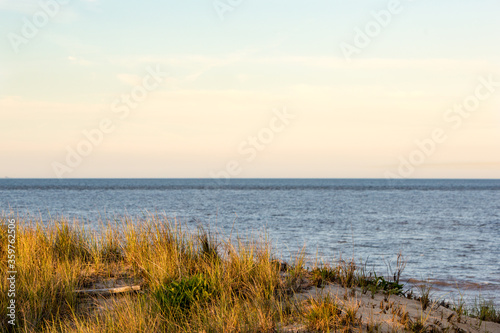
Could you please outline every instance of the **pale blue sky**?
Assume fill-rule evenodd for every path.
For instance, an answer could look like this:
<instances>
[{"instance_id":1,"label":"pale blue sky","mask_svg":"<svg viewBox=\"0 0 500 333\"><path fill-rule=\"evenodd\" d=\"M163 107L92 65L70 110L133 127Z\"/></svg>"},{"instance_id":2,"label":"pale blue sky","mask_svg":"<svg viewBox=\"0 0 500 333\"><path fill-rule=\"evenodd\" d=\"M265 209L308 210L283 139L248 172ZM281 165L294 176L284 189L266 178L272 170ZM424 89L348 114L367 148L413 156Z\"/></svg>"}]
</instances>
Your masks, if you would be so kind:
<instances>
[{"instance_id":1,"label":"pale blue sky","mask_svg":"<svg viewBox=\"0 0 500 333\"><path fill-rule=\"evenodd\" d=\"M500 157L496 153L500 147L500 87L455 129L444 118L445 111L474 93L481 77L492 77L500 82L499 1L427 0L400 1L401 12L392 16L391 22L347 63L341 50L341 42L353 43L356 27L361 29L374 20L371 11L387 10L390 1L242 1L221 20L211 1L148 1L144 2L71 0L60 7L55 16L14 53L8 34L20 34L24 19L30 19L41 10L39 1L0 0L0 156L9 163L0 164L0 177L55 177L54 163L66 165L68 147L75 149L84 138L82 131L95 129L103 118L110 118L116 127L75 167L68 167L61 177L206 177L225 170L229 161L237 161L240 167L234 177L384 177L388 172L397 173L401 156L408 157L418 148L414 141L430 137L435 128L443 128L448 136L407 177L500 177ZM132 90L147 73L147 66L159 66L169 75L124 121L110 111L113 101ZM273 115L272 109L285 107L297 117L250 161L237 148L266 128Z\"/></svg>"}]
</instances>

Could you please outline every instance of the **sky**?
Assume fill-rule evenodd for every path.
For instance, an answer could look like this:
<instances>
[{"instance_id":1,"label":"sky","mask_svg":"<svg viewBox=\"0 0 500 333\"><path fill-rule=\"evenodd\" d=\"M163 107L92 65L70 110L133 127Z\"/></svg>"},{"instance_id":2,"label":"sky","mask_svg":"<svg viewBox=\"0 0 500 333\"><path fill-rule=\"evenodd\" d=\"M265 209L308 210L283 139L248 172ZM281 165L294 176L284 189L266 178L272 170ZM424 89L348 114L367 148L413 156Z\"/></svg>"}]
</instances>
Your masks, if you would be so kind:
<instances>
[{"instance_id":1,"label":"sky","mask_svg":"<svg viewBox=\"0 0 500 333\"><path fill-rule=\"evenodd\" d=\"M58 0L0 0L0 177L33 178L500 178L500 46L498 42L500 1L412 0L323 0L311 1L285 0L194 0L176 1Z\"/></svg>"}]
</instances>

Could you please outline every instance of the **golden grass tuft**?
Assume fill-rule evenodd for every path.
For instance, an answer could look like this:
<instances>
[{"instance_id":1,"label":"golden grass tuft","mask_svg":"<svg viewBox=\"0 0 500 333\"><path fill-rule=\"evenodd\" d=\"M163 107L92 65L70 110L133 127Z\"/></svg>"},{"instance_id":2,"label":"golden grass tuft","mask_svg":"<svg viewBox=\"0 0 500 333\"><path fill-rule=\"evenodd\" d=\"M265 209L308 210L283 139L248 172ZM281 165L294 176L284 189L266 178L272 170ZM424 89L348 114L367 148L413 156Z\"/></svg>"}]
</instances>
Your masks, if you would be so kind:
<instances>
[{"instance_id":1,"label":"golden grass tuft","mask_svg":"<svg viewBox=\"0 0 500 333\"><path fill-rule=\"evenodd\" d=\"M219 241L212 235L203 230L187 232L175 221L152 216L134 221L125 220L106 228L101 235L88 232L77 222L71 224L65 220L53 221L43 227L41 221L17 221L16 265L18 271L16 285L16 331L21 332L147 332L151 331L198 332L274 332L277 324L286 322L293 315L285 295L290 294L291 283L284 283L280 277L280 266L271 258L271 249L267 243L251 241L234 244ZM75 290L110 287L122 284L140 284L143 291L139 294L105 298L82 299L77 297ZM2 251L7 248L7 228L1 227L0 246ZM202 285L210 289L207 297L199 296L200 285L194 277L200 277ZM6 318L7 296L0 299L0 316ZM298 279L301 270L290 267L294 279ZM7 279L6 267L1 266L0 279ZM1 295L7 295L7 286L4 282L0 287ZM8 327L2 326L0 331L6 331ZM189 304L189 306L176 306L176 304ZM168 288L178 288L171 293ZM6 253L1 252L2 257L6 259Z\"/></svg>"}]
</instances>

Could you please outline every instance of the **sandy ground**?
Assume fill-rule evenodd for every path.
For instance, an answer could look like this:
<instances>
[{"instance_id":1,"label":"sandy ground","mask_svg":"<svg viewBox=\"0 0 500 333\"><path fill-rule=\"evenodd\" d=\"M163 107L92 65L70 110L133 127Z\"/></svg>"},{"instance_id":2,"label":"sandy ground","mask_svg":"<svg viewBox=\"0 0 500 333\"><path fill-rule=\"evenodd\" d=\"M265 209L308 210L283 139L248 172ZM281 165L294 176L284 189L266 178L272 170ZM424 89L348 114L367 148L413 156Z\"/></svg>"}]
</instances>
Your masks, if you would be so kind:
<instances>
[{"instance_id":1,"label":"sandy ground","mask_svg":"<svg viewBox=\"0 0 500 333\"><path fill-rule=\"evenodd\" d=\"M380 293L372 295L370 291L363 294L361 288L345 288L336 284L329 284L322 288L312 287L307 279L303 281L303 287L308 288L294 296L294 302L307 302L312 298L320 298L329 294L341 304L358 307L357 315L361 320L361 324L351 330L355 331L368 332L368 327L372 328L371 332L405 332L404 322L421 322L426 330L414 332L449 332L500 333L500 324L481 321L477 319L459 315L454 311L436 303L431 303L424 311L420 301L399 296ZM106 280L96 279L88 285L91 289L112 288L134 285L135 280L130 278L123 278L128 274L124 273ZM82 301L81 306L96 310L105 311L114 305L113 298L103 297L95 297ZM307 333L308 331L303 323L283 327L278 331Z\"/></svg>"},{"instance_id":2,"label":"sandy ground","mask_svg":"<svg viewBox=\"0 0 500 333\"><path fill-rule=\"evenodd\" d=\"M489 322L483 322L477 319L464 316L460 316L455 312L443 306L433 303L423 311L420 301L399 296L392 295L386 296L381 293L373 295L369 292L363 294L361 288L352 288L346 289L338 285L331 284L321 288L314 288L296 295L295 297L298 302L304 302L311 298L317 298L329 294L337 298L342 304L359 304L358 316L361 317L362 327L356 330L367 332L367 325L377 328L373 331L384 332L405 332L402 322L409 319L413 322L422 322L426 328L425 332L431 331L438 332L500 332L500 324ZM289 332L307 332L304 326L298 325L293 325L284 329Z\"/></svg>"}]
</instances>

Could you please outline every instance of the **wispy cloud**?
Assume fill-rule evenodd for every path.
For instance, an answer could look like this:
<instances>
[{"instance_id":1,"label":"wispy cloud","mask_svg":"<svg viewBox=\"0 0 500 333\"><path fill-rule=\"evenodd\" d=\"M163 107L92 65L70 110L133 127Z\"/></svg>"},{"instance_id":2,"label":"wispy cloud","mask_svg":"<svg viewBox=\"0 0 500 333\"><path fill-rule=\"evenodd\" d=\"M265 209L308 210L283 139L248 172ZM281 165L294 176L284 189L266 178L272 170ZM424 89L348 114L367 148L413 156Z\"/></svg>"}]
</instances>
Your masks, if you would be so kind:
<instances>
[{"instance_id":1,"label":"wispy cloud","mask_svg":"<svg viewBox=\"0 0 500 333\"><path fill-rule=\"evenodd\" d=\"M81 57L69 56L67 58L70 63L75 65L84 66L89 66L93 64L93 63Z\"/></svg>"},{"instance_id":2,"label":"wispy cloud","mask_svg":"<svg viewBox=\"0 0 500 333\"><path fill-rule=\"evenodd\" d=\"M346 70L359 69L371 70L392 69L420 69L442 71L453 71L458 69L476 72L482 69L489 70L498 64L486 60L437 58L425 59L372 58L362 59L358 59L354 64L347 64L343 58L323 56L258 56L236 53L220 57L212 56L189 55L183 54L175 56L141 56L111 57L111 62L118 65L135 67L147 63L161 63L167 66L178 66L182 67L202 69L206 71L213 68L234 65L240 65L242 66L256 64L265 65L287 65L317 68Z\"/></svg>"}]
</instances>

